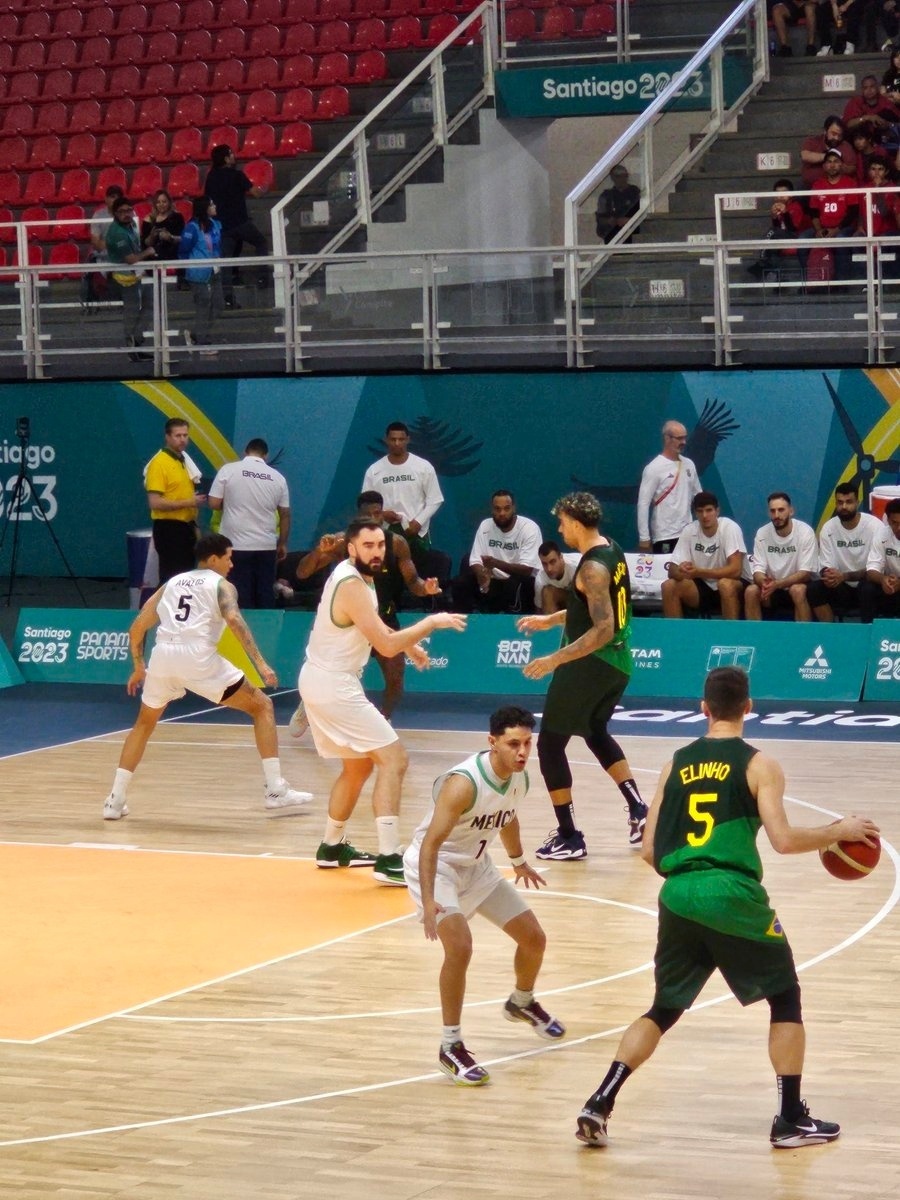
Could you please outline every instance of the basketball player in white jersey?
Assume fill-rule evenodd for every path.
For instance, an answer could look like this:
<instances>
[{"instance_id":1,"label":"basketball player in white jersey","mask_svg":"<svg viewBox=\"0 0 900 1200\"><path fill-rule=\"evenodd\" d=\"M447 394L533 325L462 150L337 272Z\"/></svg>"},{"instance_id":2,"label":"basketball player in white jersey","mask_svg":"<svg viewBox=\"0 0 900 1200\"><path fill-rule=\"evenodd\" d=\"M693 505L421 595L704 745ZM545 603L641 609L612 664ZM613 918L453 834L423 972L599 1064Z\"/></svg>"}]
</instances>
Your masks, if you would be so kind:
<instances>
[{"instance_id":1,"label":"basketball player in white jersey","mask_svg":"<svg viewBox=\"0 0 900 1200\"><path fill-rule=\"evenodd\" d=\"M199 539L196 548L198 567L174 576L149 599L132 624L129 633L133 669L127 685L128 694L135 695L143 688L140 713L124 743L112 790L102 807L104 820L117 820L128 815L126 797L131 778L140 762L149 739L169 702L183 696L188 689L211 702L246 712L253 720L256 743L265 775L265 808L268 816L294 815L313 800L311 793L290 789L281 772L272 699L247 681L240 669L217 653L217 644L227 624L257 669L267 688L277 686L277 676L260 653L238 607L236 588L226 579L232 564L232 542L220 533L210 533ZM148 667L144 662L144 644L148 631L158 623L159 627Z\"/></svg>"},{"instance_id":2,"label":"basketball player in white jersey","mask_svg":"<svg viewBox=\"0 0 900 1200\"><path fill-rule=\"evenodd\" d=\"M385 531L379 523L363 518L352 521L344 534L348 557L335 568L324 588L306 650L305 661L299 674L298 689L319 756L342 759L342 770L330 793L326 829L315 858L318 868L374 867L374 877L383 884L405 886L399 838L399 812L402 780L408 765L407 755L390 723L366 697L360 679L373 647L387 659L404 651L415 667L426 669L430 656L418 642L438 629L465 630L466 617L439 611L409 627L394 631L380 618L373 578L383 565L385 553ZM378 856L356 850L344 837L345 826L374 767L376 774L372 801L378 840Z\"/></svg>"},{"instance_id":3,"label":"basketball player in white jersey","mask_svg":"<svg viewBox=\"0 0 900 1200\"><path fill-rule=\"evenodd\" d=\"M407 883L428 939L441 941L445 955L439 985L444 1026L438 1067L460 1085L479 1086L490 1078L462 1043L461 1019L472 941L469 918L477 912L509 935L515 942L515 987L502 1012L509 1021L523 1021L546 1039L562 1039L566 1028L541 1007L533 991L544 953L546 937L527 901L499 872L487 850L498 834L515 872L515 882L537 888L547 882L524 858L517 812L530 786L526 766L531 750L535 716L517 705L497 709L490 718L489 750L471 756L434 781L432 808L416 831L403 859Z\"/></svg>"}]
</instances>

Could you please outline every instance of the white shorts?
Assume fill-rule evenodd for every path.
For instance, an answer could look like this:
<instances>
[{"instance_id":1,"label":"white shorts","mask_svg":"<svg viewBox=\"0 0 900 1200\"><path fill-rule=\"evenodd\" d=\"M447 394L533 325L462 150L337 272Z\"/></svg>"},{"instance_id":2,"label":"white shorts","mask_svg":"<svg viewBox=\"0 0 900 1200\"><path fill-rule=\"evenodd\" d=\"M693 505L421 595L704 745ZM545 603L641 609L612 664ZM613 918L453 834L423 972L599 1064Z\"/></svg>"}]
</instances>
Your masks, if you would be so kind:
<instances>
[{"instance_id":1,"label":"white shorts","mask_svg":"<svg viewBox=\"0 0 900 1200\"><path fill-rule=\"evenodd\" d=\"M298 689L306 711L317 752L322 758L362 758L397 741L398 736L388 721L366 697L359 678L351 673L325 671L307 662L302 667L298 682Z\"/></svg>"},{"instance_id":2,"label":"white shorts","mask_svg":"<svg viewBox=\"0 0 900 1200\"><path fill-rule=\"evenodd\" d=\"M439 854L436 872L434 893L436 902L444 911L444 916L457 912L468 918L478 913L501 928L530 908L523 896L509 880L503 878L488 854L469 866L456 866L443 861ZM422 900L418 871L420 846L414 842L404 853L404 875L408 892L416 906L419 919L423 916Z\"/></svg>"},{"instance_id":3,"label":"white shorts","mask_svg":"<svg viewBox=\"0 0 900 1200\"><path fill-rule=\"evenodd\" d=\"M157 643L151 654L142 693L142 703L153 709L163 708L170 702L180 698L189 690L216 704L220 702L226 690L243 678L243 672L211 648L201 645L183 645L168 643Z\"/></svg>"}]
</instances>

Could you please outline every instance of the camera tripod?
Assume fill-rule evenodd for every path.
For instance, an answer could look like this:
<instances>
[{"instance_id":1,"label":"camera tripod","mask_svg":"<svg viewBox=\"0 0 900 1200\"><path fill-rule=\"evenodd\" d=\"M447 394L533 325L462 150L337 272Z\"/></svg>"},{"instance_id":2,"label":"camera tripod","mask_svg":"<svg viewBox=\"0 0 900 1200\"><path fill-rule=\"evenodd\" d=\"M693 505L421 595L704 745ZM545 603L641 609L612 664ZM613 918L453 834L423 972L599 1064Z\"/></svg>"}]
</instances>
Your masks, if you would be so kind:
<instances>
[{"instance_id":1,"label":"camera tripod","mask_svg":"<svg viewBox=\"0 0 900 1200\"><path fill-rule=\"evenodd\" d=\"M20 447L20 458L18 475L11 490L7 494L5 510L0 531L0 554L1 556L11 526L12 531L8 586L6 597L6 607L11 607L20 545L20 525L26 503L31 499L33 518L43 523L83 604L87 608L87 600L50 521L47 516L38 497L27 463L27 451L30 440L30 419L19 417L16 423L16 434Z\"/></svg>"}]
</instances>

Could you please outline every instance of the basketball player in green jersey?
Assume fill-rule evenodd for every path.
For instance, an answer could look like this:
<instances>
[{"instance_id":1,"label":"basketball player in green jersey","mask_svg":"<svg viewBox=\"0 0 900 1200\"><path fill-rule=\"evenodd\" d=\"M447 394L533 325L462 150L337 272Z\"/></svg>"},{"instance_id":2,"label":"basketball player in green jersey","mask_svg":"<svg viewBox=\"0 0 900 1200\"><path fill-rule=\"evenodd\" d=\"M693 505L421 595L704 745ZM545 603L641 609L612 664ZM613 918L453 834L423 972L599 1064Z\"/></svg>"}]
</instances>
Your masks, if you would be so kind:
<instances>
[{"instance_id":1,"label":"basketball player in green jersey","mask_svg":"<svg viewBox=\"0 0 900 1200\"><path fill-rule=\"evenodd\" d=\"M836 1140L840 1125L812 1118L800 1094L805 1042L799 983L790 947L761 882L762 868L756 842L761 824L777 853L788 854L819 850L838 840L871 844L879 829L868 819L850 816L825 826L795 828L789 822L783 805L784 775L779 765L742 740L744 718L751 708L747 675L736 667L711 670L706 679L702 709L709 722L707 734L676 753L663 772L647 820L642 855L665 879L660 894L653 1005L626 1030L609 1071L578 1117L576 1138L591 1146L607 1145L607 1121L621 1085L655 1050L662 1036L688 1009L717 967L742 1006L765 998L770 1006L769 1056L777 1078L779 1109L771 1127L770 1142L774 1148L793 1148Z\"/></svg>"},{"instance_id":2,"label":"basketball player in green jersey","mask_svg":"<svg viewBox=\"0 0 900 1200\"><path fill-rule=\"evenodd\" d=\"M535 659L523 669L527 678L539 679L553 672L545 702L538 742L538 755L541 772L553 804L558 827L535 852L541 860L570 861L587 857L584 835L575 828L571 788L572 776L565 752L571 736L580 735L625 798L629 817L629 845L639 851L647 812L621 746L608 734L607 725L628 683L632 669L630 646L631 614L630 583L625 557L617 544L600 533L601 506L590 492L576 492L559 499L551 511L559 519L559 531L568 546L582 554L564 612L521 618L516 624L520 632L542 631L564 623L562 646L553 654Z\"/></svg>"}]
</instances>

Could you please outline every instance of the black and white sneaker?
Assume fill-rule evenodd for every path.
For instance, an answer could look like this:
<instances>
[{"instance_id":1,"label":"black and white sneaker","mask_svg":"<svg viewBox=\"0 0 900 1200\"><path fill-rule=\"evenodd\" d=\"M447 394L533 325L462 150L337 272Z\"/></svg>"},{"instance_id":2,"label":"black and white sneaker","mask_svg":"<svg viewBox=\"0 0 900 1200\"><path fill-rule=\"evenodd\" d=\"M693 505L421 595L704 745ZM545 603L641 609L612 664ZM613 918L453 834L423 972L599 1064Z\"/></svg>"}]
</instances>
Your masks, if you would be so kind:
<instances>
[{"instance_id":1,"label":"black and white sneaker","mask_svg":"<svg viewBox=\"0 0 900 1200\"><path fill-rule=\"evenodd\" d=\"M778 1115L774 1119L769 1139L773 1148L794 1148L810 1145L822 1144L836 1140L840 1134L839 1124L811 1118L808 1107L804 1101L802 1107L802 1114L797 1121L791 1122Z\"/></svg>"},{"instance_id":2,"label":"black and white sneaker","mask_svg":"<svg viewBox=\"0 0 900 1200\"><path fill-rule=\"evenodd\" d=\"M593 1147L605 1147L608 1143L607 1127L610 1110L606 1104L598 1105L589 1100L583 1108L577 1119L576 1138L586 1145Z\"/></svg>"},{"instance_id":3,"label":"black and white sneaker","mask_svg":"<svg viewBox=\"0 0 900 1200\"><path fill-rule=\"evenodd\" d=\"M627 805L629 833L628 838L630 848L637 851L641 851L648 808L644 803L632 811Z\"/></svg>"},{"instance_id":4,"label":"black and white sneaker","mask_svg":"<svg viewBox=\"0 0 900 1200\"><path fill-rule=\"evenodd\" d=\"M551 832L545 841L535 852L536 857L541 860L564 861L574 861L586 858L587 854L585 840L582 832L576 830L572 835L564 836L557 830Z\"/></svg>"},{"instance_id":5,"label":"black and white sneaker","mask_svg":"<svg viewBox=\"0 0 900 1200\"><path fill-rule=\"evenodd\" d=\"M489 1072L479 1065L461 1041L457 1041L448 1048L441 1048L439 1056L439 1068L455 1082L465 1086L480 1086L489 1082Z\"/></svg>"},{"instance_id":6,"label":"black and white sneaker","mask_svg":"<svg viewBox=\"0 0 900 1200\"><path fill-rule=\"evenodd\" d=\"M521 1006L516 1004L511 998L504 1003L504 1017L510 1021L522 1021L531 1026L539 1036L551 1040L561 1039L565 1034L566 1030L564 1025L557 1019L550 1016L534 998L528 1005Z\"/></svg>"}]
</instances>

